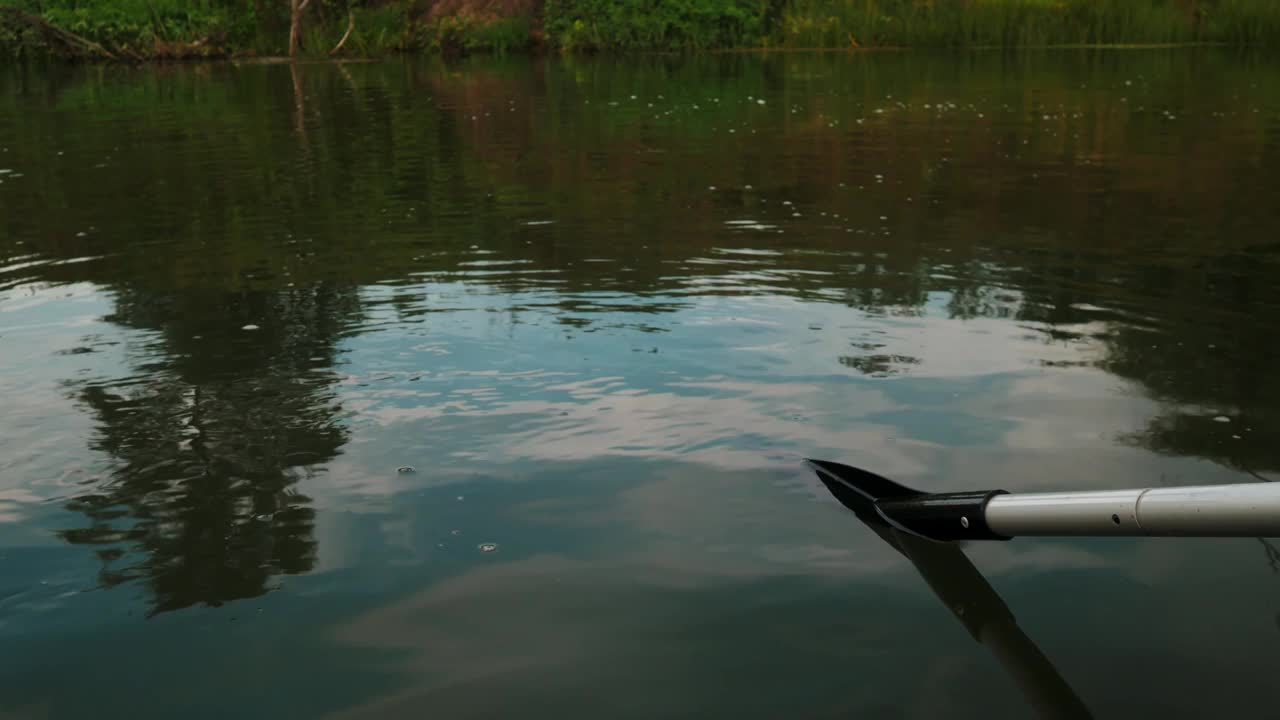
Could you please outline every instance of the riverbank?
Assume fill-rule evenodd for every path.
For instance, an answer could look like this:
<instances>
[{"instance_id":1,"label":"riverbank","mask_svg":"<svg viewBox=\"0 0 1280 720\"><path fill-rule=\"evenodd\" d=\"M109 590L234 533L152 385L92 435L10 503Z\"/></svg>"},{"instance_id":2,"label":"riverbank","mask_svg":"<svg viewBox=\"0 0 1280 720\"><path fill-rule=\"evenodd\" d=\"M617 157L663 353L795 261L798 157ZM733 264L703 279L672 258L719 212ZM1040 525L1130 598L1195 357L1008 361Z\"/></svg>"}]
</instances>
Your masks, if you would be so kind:
<instances>
[{"instance_id":1,"label":"riverbank","mask_svg":"<svg viewBox=\"0 0 1280 720\"><path fill-rule=\"evenodd\" d=\"M1280 4L1267 0L977 0L961 3L930 0L484 0L371 0L361 4L336 0L102 0L86 6L81 0L12 0L0 6L0 46L8 55L134 60L283 55L289 53L291 32L296 25L296 55L311 56L375 57L400 52L464 53L551 50L586 52L603 51L784 48L999 47L1213 43L1256 47L1280 45Z\"/></svg>"}]
</instances>

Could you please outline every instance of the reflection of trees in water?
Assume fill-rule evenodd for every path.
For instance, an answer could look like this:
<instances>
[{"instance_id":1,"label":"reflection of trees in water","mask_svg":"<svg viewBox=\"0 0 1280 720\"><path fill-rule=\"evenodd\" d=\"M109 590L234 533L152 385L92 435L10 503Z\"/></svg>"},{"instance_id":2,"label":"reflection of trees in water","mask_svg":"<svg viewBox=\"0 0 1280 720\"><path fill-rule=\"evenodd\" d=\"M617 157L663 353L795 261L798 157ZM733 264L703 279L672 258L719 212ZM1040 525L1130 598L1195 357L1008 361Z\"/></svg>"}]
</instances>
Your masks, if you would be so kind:
<instances>
[{"instance_id":1,"label":"reflection of trees in water","mask_svg":"<svg viewBox=\"0 0 1280 720\"><path fill-rule=\"evenodd\" d=\"M842 356L838 359L841 364L873 377L884 377L904 372L906 367L920 363L919 359L911 356L894 354L882 354L874 353L860 356ZM868 343L858 344L865 348Z\"/></svg>"},{"instance_id":2,"label":"reflection of trees in water","mask_svg":"<svg viewBox=\"0 0 1280 720\"><path fill-rule=\"evenodd\" d=\"M152 614L200 604L214 605L267 593L272 576L306 572L315 565L314 511L296 486L312 467L336 457L348 436L336 419L339 410L333 390L335 342L357 307L353 291L320 286L311 289L240 294L187 292L156 295L122 290L113 320L127 326L158 331L158 347L148 346L134 377L108 383L79 385L75 395L98 419L94 447L108 454L117 464L106 481L68 503L68 508L85 514L88 524L62 533L67 542L100 546L100 582L108 587L135 580L144 581L154 596ZM240 330L246 323L259 326L257 331Z\"/></svg>"},{"instance_id":3,"label":"reflection of trees in water","mask_svg":"<svg viewBox=\"0 0 1280 720\"><path fill-rule=\"evenodd\" d=\"M68 259L110 255L110 261L32 267L46 282L90 281L115 288L170 287L181 277L215 286L335 283L345 287L416 276L389 301L403 321L453 309L448 291L515 297L509 314L551 312L567 334L608 328L620 311L658 316L714 295L780 294L893 318L923 316L931 295L942 295L950 319L997 318L1035 327L1047 342L1068 342L1102 351L1083 360L1142 384L1166 409L1130 441L1161 452L1206 457L1255 473L1280 468L1277 377L1268 365L1275 336L1254 311L1280 305L1261 258L1276 248L1247 244L1270 217L1276 144L1263 115L1236 111L1244 87L1276 88L1277 75L1207 56L1202 106L1234 110L1169 121L1117 98L1109 86L1135 75L1150 78L1150 101L1184 102L1170 89L1191 60L1143 55L1122 71L1059 59L1023 67L1036 83L1008 83L1006 60L978 58L962 67L907 55L860 64L820 57L718 58L676 63L520 63L459 71L427 64L237 70L235 82L212 82L178 72L141 85L132 76L71 84L62 103L5 105L14 134L10 164L28 174L0 209L0 226L28 244L0 252ZM254 517L306 503L287 496L299 471L336 453L344 438L332 424L327 371L333 342L356 301L345 292L149 293L120 290L117 322L160 334L146 380L79 390L103 426L98 443L122 463L112 481L81 503L99 531L136 544L177 536L171 516L212 538L260 538ZM76 152L129 182L103 182L107 171L49 162L64 145L68 107L101 107L108 96L131 113L126 132L85 132ZM910 372L913 358L867 343L837 360L865 374ZM762 120L760 141L726 142L723 130L753 115ZM634 92L678 113L668 122L614 100ZM257 549L240 564L270 569L290 564ZM222 506L186 506L166 496L171 487ZM943 115L930 108L942 93L970 109ZM745 218L781 232L731 231L724 223ZM782 76L786 85L766 107L729 101L774 94ZM806 211L792 227L783 199ZM417 282L437 282L448 289L422 293ZM629 329L662 330L657 319ZM213 569L241 563L228 553ZM141 522L125 526L136 504ZM814 221L815 210L841 217Z\"/></svg>"},{"instance_id":4,"label":"reflection of trees in water","mask_svg":"<svg viewBox=\"0 0 1280 720\"><path fill-rule=\"evenodd\" d=\"M1166 411L1128 439L1162 453L1205 457L1245 472L1280 471L1280 449L1273 440L1280 432L1280 376L1275 371L1276 328L1269 309L1280 303L1280 290L1273 282L1269 256L1254 257L1252 267L1242 269L1233 255L1206 253L1187 266L1174 269L1153 268L1139 275L1137 290L1152 298L1147 305L1151 319L1148 327L1118 324L1108 342L1107 370L1141 382L1149 394L1166 405Z\"/></svg>"},{"instance_id":5,"label":"reflection of trees in water","mask_svg":"<svg viewBox=\"0 0 1280 720\"><path fill-rule=\"evenodd\" d=\"M1251 252L1246 259L1240 250L1158 223L1145 231L1168 238L1166 248L1157 257L1116 251L1105 261L1078 252L1079 243L1062 243L1060 248L1035 250L1022 264L991 268L983 257L975 256L958 262L947 308L951 318L987 317L1014 320L1047 343L1074 345L1082 350L1080 361L1057 361L1051 365L1093 365L1139 384L1163 409L1142 428L1119 439L1165 454L1207 458L1246 473L1280 470L1280 447L1270 440L1280 433L1280 377L1273 369L1278 327L1269 309L1280 306L1280 288L1273 283L1275 258L1272 254Z\"/></svg>"}]
</instances>

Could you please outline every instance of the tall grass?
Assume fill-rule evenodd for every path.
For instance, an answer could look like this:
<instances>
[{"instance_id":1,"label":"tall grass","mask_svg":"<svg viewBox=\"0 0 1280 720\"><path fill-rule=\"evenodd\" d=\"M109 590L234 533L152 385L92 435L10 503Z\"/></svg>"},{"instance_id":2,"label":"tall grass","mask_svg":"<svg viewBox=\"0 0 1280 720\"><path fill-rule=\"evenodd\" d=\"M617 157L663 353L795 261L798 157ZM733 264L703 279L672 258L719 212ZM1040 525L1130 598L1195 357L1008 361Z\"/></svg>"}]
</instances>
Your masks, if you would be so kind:
<instances>
[{"instance_id":1,"label":"tall grass","mask_svg":"<svg viewBox=\"0 0 1280 720\"><path fill-rule=\"evenodd\" d=\"M795 47L920 46L1025 46L1075 44L1132 44L1204 42L1275 44L1280 38L1280 1L1261 0L968 0L792 0L786 7L771 39L774 44Z\"/></svg>"},{"instance_id":2,"label":"tall grass","mask_svg":"<svg viewBox=\"0 0 1280 720\"><path fill-rule=\"evenodd\" d=\"M547 34L560 47L571 50L757 47L766 35L766 22L771 6L781 5L770 0L547 0L544 12L544 22Z\"/></svg>"},{"instance_id":3,"label":"tall grass","mask_svg":"<svg viewBox=\"0 0 1280 720\"><path fill-rule=\"evenodd\" d=\"M473 52L488 52L500 54L527 48L533 42L531 24L528 18L518 17L491 20L466 17L448 16L429 24L414 27L408 46L448 54L463 54Z\"/></svg>"}]
</instances>

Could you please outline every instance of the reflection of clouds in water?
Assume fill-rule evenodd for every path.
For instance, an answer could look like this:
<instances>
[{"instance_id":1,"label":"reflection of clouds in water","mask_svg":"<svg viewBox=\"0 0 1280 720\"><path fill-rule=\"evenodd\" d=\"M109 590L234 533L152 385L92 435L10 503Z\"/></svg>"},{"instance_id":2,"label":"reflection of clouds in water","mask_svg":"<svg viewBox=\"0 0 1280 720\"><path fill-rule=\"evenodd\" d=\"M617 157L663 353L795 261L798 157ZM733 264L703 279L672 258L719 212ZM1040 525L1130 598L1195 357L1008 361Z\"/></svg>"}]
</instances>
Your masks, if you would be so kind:
<instances>
[{"instance_id":1,"label":"reflection of clouds in water","mask_svg":"<svg viewBox=\"0 0 1280 720\"><path fill-rule=\"evenodd\" d=\"M424 356L398 331L367 334L353 344L342 400L357 431L347 461L360 462L367 436L383 448L398 447L405 463L462 471L469 466L538 461L579 461L597 457L674 459L739 470L791 466L805 455L848 459L905 480L923 476L949 447L1035 449L1055 454L1067 437L1073 449L1110 447L1110 434L1134 426L1127 419L1151 410L1114 391L1113 377L1070 366L1095 352L1089 342L1045 343L1041 336L1001 318L950 319L945 292L931 296L920 314L906 316L872 315L845 305L779 296L704 297L656 317L669 331L642 363L632 351L634 333L610 330L564 342L536 322L504 323L479 308L434 315L432 349L447 348L457 359L441 365L436 354ZM880 383L852 375L840 363L879 372L887 357L897 378ZM536 338L540 353L513 355L500 348L522 346ZM375 486L400 487L400 480L378 477L360 489L376 493ZM437 295L464 294L458 286L434 284Z\"/></svg>"},{"instance_id":2,"label":"reflection of clouds in water","mask_svg":"<svg viewBox=\"0 0 1280 720\"><path fill-rule=\"evenodd\" d=\"M1100 372L1075 370L983 382L938 385L802 382L757 382L716 378L697 381L670 381L648 388L633 387L622 378L524 383L522 392L496 391L495 386L438 388L447 394L410 406L413 396L384 391L343 399L346 406L357 409L360 421L403 438L404 462L417 465L424 456L458 471L480 461L484 466L533 461L574 461L602 457L683 460L734 470L795 467L803 455L844 459L907 482L933 489L959 489L996 480L1016 490L1046 489L1054 486L1119 487L1132 482L1132 475L1091 472L1088 478L1077 477L1090 462L1116 463L1137 473L1159 459L1116 446L1113 438L1140 420L1151 404L1142 399L1114 393L1113 380ZM963 431L976 439L967 443L948 442ZM1079 452L1088 450L1089 460L1082 466ZM359 457L359 442L351 450Z\"/></svg>"},{"instance_id":3,"label":"reflection of clouds in water","mask_svg":"<svg viewBox=\"0 0 1280 720\"><path fill-rule=\"evenodd\" d=\"M344 400L345 405L358 411L361 419L383 426L429 424L439 433L442 425L480 420L489 430L483 437L451 431L446 434L455 449L470 449L478 442L485 442L488 462L499 463L515 460L580 460L604 455L691 460L744 470L779 464L776 455L794 455L783 462L793 464L801 452L831 452L856 446L888 472L921 470L903 451L888 450L888 430L871 424L843 422L898 407L882 393L869 387L843 384L832 387L811 383L729 381L671 382L649 390L630 387L619 377L531 387L528 393L559 398L504 400L502 394L453 387L448 397L417 406L392 405L369 398ZM417 444L433 442L425 432Z\"/></svg>"},{"instance_id":4,"label":"reflection of clouds in water","mask_svg":"<svg viewBox=\"0 0 1280 720\"><path fill-rule=\"evenodd\" d=\"M342 401L375 442L362 442L361 432L331 467L331 473L310 490L321 495L388 496L427 484L468 479L478 472L509 475L512 468L611 458L610 462L679 461L703 468L744 472L766 469L798 473L802 456L823 457L860 464L910 485L937 491L993 486L1019 491L1154 484L1166 469L1173 474L1178 461L1115 445L1113 438L1149 411L1149 401L1114 391L1114 379L1099 371L1076 369L960 382L757 381L710 376L696 381L670 376L638 386L621 374L575 379L570 373L530 372L507 378L501 373L450 374L386 388L350 386ZM704 507L713 498L666 500L653 505ZM422 477L397 476L394 467L405 463L427 470ZM705 477L684 479L693 488L705 486ZM971 433L971 443L954 442L959 432Z\"/></svg>"},{"instance_id":5,"label":"reflection of clouds in water","mask_svg":"<svg viewBox=\"0 0 1280 720\"><path fill-rule=\"evenodd\" d=\"M696 462L650 463L630 459L608 462L539 464L540 471L512 480L486 480L467 489L467 505L453 499L460 491L436 485L437 479L384 496L365 494L345 501L346 514L320 518L324 569L342 567L350 559L382 554L399 547L417 562L430 562L438 540L428 529L460 528L464 536L501 530L503 547L520 554L558 547L538 545L548 534L567 533L578 539L569 543L574 557L630 563L703 579L781 577L863 578L875 582L902 576L906 568L899 556L837 503L808 469L793 467L789 472L718 469ZM1095 568L1104 564L1100 556L1070 546L1050 547L1017 546L1011 556L994 555L990 561L997 572L1010 568ZM388 515L371 536L352 531L360 515ZM410 521L429 533L408 541L403 521ZM498 524L466 514L480 508Z\"/></svg>"},{"instance_id":6,"label":"reflection of clouds in water","mask_svg":"<svg viewBox=\"0 0 1280 720\"><path fill-rule=\"evenodd\" d=\"M399 658L400 689L335 717L398 717L427 710L453 717L486 717L536 709L539 715L588 706L607 717L681 714L714 707L720 710L754 702L741 685L746 678L794 687L777 691L785 696L800 688L825 690L824 697L793 698L808 710L851 694L827 686L814 675L816 655L851 658L865 654L854 646L820 648L834 630L873 647L892 647L893 629L815 612L815 604L831 602L811 595L813 585L804 581L711 578L631 561L585 562L550 555L484 566L438 584L394 604L366 612L333 631L339 645L372 648ZM865 675L888 681L889 669L866 668ZM902 654L890 651L886 660L901 670ZM798 615L779 625L776 614L791 611ZM872 693L855 690L851 691L864 704ZM487 686L502 692L478 692Z\"/></svg>"},{"instance_id":7,"label":"reflection of clouds in water","mask_svg":"<svg viewBox=\"0 0 1280 720\"><path fill-rule=\"evenodd\" d=\"M23 509L23 504L33 504L39 502L41 498L20 488L14 488L6 490L0 489L0 524L16 523L28 519Z\"/></svg>"},{"instance_id":8,"label":"reflection of clouds in water","mask_svg":"<svg viewBox=\"0 0 1280 720\"><path fill-rule=\"evenodd\" d=\"M962 697L993 692L1001 704L998 716L1022 716L1023 702L1010 683L927 588L908 562L832 502L818 503L801 493L800 475L727 472L667 462L646 479L599 489L553 478L530 478L534 498L490 509L502 517L514 560L502 555L471 561L461 574L439 580L386 605L363 612L333 627L330 637L341 647L374 650L389 660L397 688L339 716L394 717L429 709L453 717L494 716L534 703L540 711L583 703L609 703L642 715L687 712L706 704L723 710L750 698L723 690L763 681L803 691L806 712L840 700L847 710L883 711L887 689L902 683L907 697L892 712L905 717L964 717ZM1178 622L1199 606L1229 604L1249 618L1270 607L1259 588L1269 575L1241 576L1238 563L1217 563L1211 586L1178 568L1211 566L1233 554L1225 544L1130 540L1111 542L1030 540L1007 543L974 543L968 548L977 565L1001 590L1030 631L1090 700L1124 706L1125 698L1104 696L1119 661L1096 662L1098 657L1125 657L1127 687L1158 688L1158 672L1143 670L1143 662L1162 657L1191 658L1202 647L1256 648L1242 622L1225 632ZM584 525L586 543L558 553L537 547L538 527ZM859 681L838 689L822 685L816 670L834 661L858 667ZM1215 678L1256 695L1265 663L1232 681L1214 668ZM1163 569L1150 578L1133 578L1132 567L1149 564ZM1184 688L1173 693L1189 703L1205 689ZM1115 595L1137 579L1145 592ZM922 695L949 698L945 709ZM648 696L649 687L663 687L661 699ZM746 715L769 716L758 707L748 707ZM397 503L397 511L413 516L413 508ZM1168 618L1151 621L1152 606ZM1064 569L1076 578L1064 586Z\"/></svg>"},{"instance_id":9,"label":"reflection of clouds in water","mask_svg":"<svg viewBox=\"0 0 1280 720\"><path fill-rule=\"evenodd\" d=\"M112 307L88 282L39 287L31 285L0 292L0 396L3 400L4 427L0 437L0 494L11 491L7 504L0 496L0 522L21 521L30 504L75 492L79 478L68 477L75 469L99 471L103 460L77 442L67 440L91 435L93 424L68 398L62 383L71 378L107 377L129 374L119 331L101 319ZM145 334L129 334L122 339L146 342ZM91 353L67 352L75 348L93 348Z\"/></svg>"}]
</instances>

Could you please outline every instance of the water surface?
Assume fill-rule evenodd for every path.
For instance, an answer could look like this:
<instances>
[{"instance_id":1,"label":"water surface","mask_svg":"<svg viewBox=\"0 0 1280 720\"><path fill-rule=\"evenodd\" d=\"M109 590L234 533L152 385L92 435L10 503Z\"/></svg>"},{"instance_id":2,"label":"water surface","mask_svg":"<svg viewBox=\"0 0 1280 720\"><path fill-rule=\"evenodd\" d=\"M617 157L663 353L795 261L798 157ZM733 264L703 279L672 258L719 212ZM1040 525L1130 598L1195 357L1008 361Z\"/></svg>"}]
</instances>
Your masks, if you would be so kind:
<instances>
[{"instance_id":1,"label":"water surface","mask_svg":"<svg viewBox=\"0 0 1280 720\"><path fill-rule=\"evenodd\" d=\"M7 67L0 75L0 717L106 717L1031 717L1030 706L1010 675L929 590L912 565L827 496L799 459L815 457L854 463L930 491L1001 487L1013 492L1235 482L1280 478L1280 345L1280 65L1224 51L1151 51L670 57L147 67ZM1019 540L965 548L1040 648L1098 717L1265 717L1276 712L1280 637L1280 550L1263 540Z\"/></svg>"}]
</instances>

